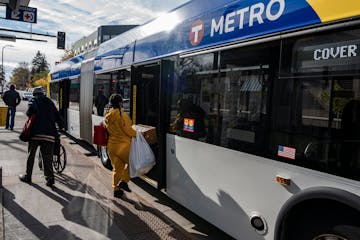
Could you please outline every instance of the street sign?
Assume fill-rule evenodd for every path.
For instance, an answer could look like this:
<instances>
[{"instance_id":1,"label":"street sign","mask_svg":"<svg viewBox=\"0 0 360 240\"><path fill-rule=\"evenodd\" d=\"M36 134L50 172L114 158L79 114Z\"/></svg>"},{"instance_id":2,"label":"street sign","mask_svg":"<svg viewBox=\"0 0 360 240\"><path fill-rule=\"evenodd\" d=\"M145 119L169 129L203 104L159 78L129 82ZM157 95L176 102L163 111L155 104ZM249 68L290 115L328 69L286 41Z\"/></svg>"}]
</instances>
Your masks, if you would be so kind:
<instances>
[{"instance_id":1,"label":"street sign","mask_svg":"<svg viewBox=\"0 0 360 240\"><path fill-rule=\"evenodd\" d=\"M32 23L36 23L37 21L37 8L33 8L29 7L21 6L17 9L12 10L11 8L7 6L6 9L6 19L19 21Z\"/></svg>"},{"instance_id":2,"label":"street sign","mask_svg":"<svg viewBox=\"0 0 360 240\"><path fill-rule=\"evenodd\" d=\"M58 32L57 35L57 48L60 49L65 49L65 32Z\"/></svg>"}]
</instances>

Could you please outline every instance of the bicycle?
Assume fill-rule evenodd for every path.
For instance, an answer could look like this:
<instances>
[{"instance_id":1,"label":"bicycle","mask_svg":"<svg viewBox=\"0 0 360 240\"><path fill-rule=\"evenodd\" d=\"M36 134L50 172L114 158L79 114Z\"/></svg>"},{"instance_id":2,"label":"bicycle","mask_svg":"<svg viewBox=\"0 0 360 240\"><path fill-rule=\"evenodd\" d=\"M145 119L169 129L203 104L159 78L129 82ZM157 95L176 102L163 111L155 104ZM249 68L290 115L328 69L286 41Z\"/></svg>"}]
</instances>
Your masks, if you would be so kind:
<instances>
[{"instance_id":1,"label":"bicycle","mask_svg":"<svg viewBox=\"0 0 360 240\"><path fill-rule=\"evenodd\" d=\"M55 141L53 155L53 161L52 163L53 167L58 174L61 174L65 168L66 167L67 157L65 147L61 144L60 137L57 137ZM43 163L43 159L41 153L41 151L39 151L38 160L38 164L40 169L42 170Z\"/></svg>"}]
</instances>

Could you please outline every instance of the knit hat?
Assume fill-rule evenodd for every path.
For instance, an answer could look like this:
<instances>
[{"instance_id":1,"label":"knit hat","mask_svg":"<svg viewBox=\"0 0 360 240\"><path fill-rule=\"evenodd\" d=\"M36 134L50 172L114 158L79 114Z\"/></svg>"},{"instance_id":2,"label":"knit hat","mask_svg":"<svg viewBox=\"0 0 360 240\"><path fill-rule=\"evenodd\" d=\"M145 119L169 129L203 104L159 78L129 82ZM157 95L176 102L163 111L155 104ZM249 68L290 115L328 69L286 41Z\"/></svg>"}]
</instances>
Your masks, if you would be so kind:
<instances>
[{"instance_id":1,"label":"knit hat","mask_svg":"<svg viewBox=\"0 0 360 240\"><path fill-rule=\"evenodd\" d=\"M34 88L33 92L33 96L34 96L38 94L44 94L45 93L45 89L43 87L39 86L39 87Z\"/></svg>"}]
</instances>

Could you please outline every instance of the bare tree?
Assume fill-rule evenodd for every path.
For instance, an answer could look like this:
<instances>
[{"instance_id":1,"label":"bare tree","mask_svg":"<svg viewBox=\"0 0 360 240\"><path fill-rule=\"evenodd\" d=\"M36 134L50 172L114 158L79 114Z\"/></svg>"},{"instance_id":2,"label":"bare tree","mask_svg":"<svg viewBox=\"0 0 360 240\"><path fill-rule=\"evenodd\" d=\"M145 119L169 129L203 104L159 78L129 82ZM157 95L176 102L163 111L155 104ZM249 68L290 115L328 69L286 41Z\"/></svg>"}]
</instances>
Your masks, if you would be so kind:
<instances>
[{"instance_id":1,"label":"bare tree","mask_svg":"<svg viewBox=\"0 0 360 240\"><path fill-rule=\"evenodd\" d=\"M29 63L25 62L20 62L18 66L12 72L12 76L10 77L10 81L16 85L18 89L25 89L29 87L31 87L31 83L30 79L31 73L29 67Z\"/></svg>"}]
</instances>

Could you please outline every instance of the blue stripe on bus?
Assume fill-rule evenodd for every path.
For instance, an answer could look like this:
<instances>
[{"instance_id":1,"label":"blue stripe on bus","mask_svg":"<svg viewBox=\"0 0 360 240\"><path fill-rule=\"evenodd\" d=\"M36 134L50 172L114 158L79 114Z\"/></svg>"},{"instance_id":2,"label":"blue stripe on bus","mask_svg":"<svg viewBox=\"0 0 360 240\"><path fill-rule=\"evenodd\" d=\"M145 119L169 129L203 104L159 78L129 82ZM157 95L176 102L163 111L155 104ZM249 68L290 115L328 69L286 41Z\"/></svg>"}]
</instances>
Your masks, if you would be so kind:
<instances>
[{"instance_id":1,"label":"blue stripe on bus","mask_svg":"<svg viewBox=\"0 0 360 240\"><path fill-rule=\"evenodd\" d=\"M233 1L226 1L216 0L216 4L217 8L212 10L208 3L203 7L206 11L200 8L205 3L202 0L198 1L195 0L179 8L174 10L172 14L184 20L177 25L170 31L158 31L158 33L142 38L136 40L135 52L134 49L134 42L124 44L122 41L122 46L117 46L116 38L112 39L109 44L113 48L108 51L99 53L95 58L94 71L105 71L132 64L134 62L140 62L178 53L219 45L252 38L320 23L321 21L316 13L310 5L304 0L263 0L255 1L251 0ZM197 42L192 39L194 34L193 26L196 21L203 23L203 33L201 40ZM72 70L69 68L62 70L56 74L52 74L52 78L65 75L72 76L80 73L79 69ZM244 21L243 28L239 29L241 16L244 16ZM253 23L250 27L250 12L253 11ZM276 13L280 12L280 8L282 4L285 6L277 18ZM146 30L151 25L144 24L141 29ZM124 55L124 49L131 44L131 48L126 50ZM259 18L263 21L263 23L259 23ZM262 14L256 15L261 10ZM213 29L213 33L211 36L211 29ZM244 15L239 14L241 11ZM135 31L140 32L137 28ZM217 26L218 30L213 26ZM121 39L121 35L117 37Z\"/></svg>"}]
</instances>

